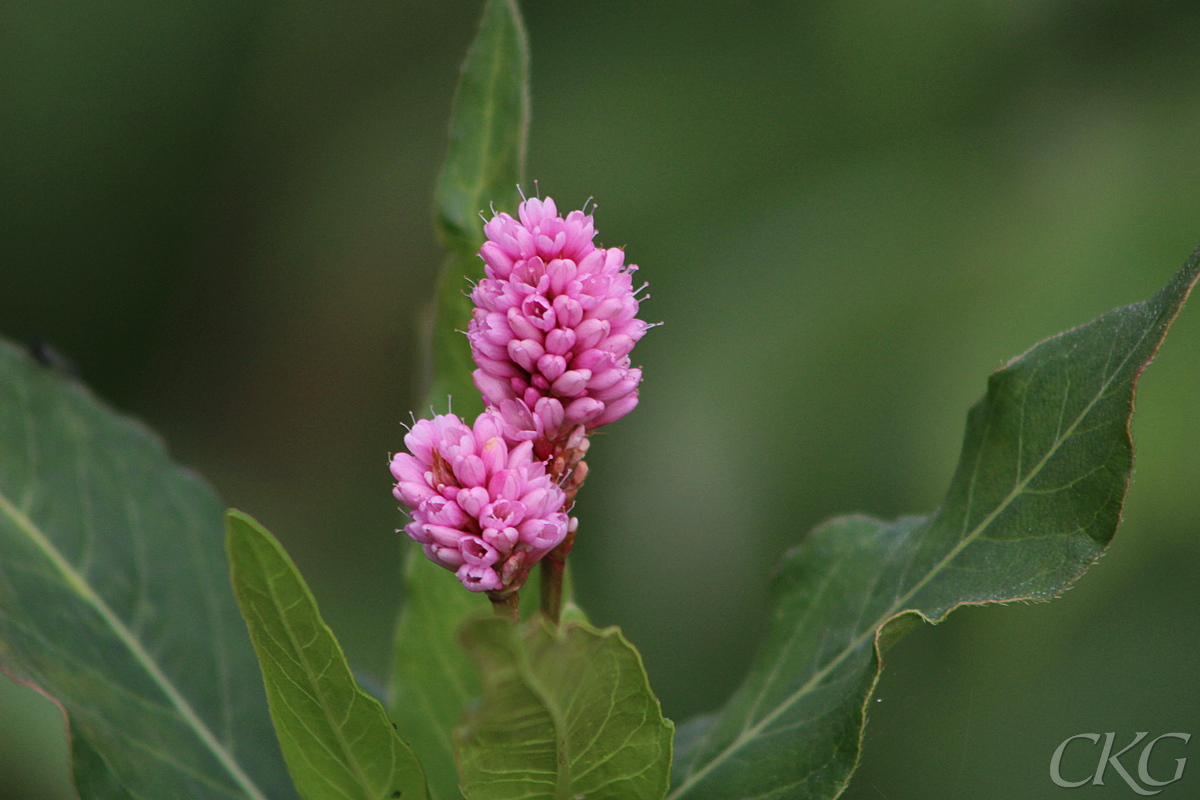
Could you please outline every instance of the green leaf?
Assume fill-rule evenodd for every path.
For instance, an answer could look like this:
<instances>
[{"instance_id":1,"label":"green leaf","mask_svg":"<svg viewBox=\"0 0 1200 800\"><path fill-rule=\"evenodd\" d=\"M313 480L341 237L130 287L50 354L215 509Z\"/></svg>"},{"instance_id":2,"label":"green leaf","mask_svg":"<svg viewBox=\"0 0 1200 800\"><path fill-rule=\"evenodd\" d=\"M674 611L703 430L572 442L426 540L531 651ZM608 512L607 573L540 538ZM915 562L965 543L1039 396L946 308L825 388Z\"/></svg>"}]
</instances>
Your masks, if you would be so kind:
<instances>
[{"instance_id":1,"label":"green leaf","mask_svg":"<svg viewBox=\"0 0 1200 800\"><path fill-rule=\"evenodd\" d=\"M394 665L389 688L389 710L402 735L409 741L425 769L431 800L461 800L453 734L463 720L464 709L481 691L476 670L456 634L469 621L493 615L486 595L465 590L453 573L427 560L418 544L410 541L405 571L406 602L399 617L394 644ZM521 593L521 619L527 619L537 612L539 596L539 570L533 570ZM571 602L572 583L569 567L564 575L564 599L563 620L585 621L583 613Z\"/></svg>"},{"instance_id":2,"label":"green leaf","mask_svg":"<svg viewBox=\"0 0 1200 800\"><path fill-rule=\"evenodd\" d=\"M1133 462L1129 428L1136 380L1154 354L1196 280L1200 250L1153 299L1106 313L1092 322L1046 340L990 377L986 396L969 412L961 460L942 506L932 516L887 523L861 517L838 519L824 525L787 555L772 584L773 624L746 681L717 716L686 726L691 740L680 747L671 800L736 800L740 798L833 798L844 789L859 759L867 702L879 675L881 651L917 618L936 623L959 605L1050 599L1061 593L1099 557L1116 530Z\"/></svg>"},{"instance_id":3,"label":"green leaf","mask_svg":"<svg viewBox=\"0 0 1200 800\"><path fill-rule=\"evenodd\" d=\"M465 335L473 307L465 293L471 284L483 278L483 265L477 254L485 238L480 213L492 209L514 213L519 198L517 188L523 174L530 108L529 95L529 55L527 38L516 0L487 0L475 39L463 64L454 99L447 154L436 188L437 229L450 254L442 266L435 295L435 309L426 336L433 353L433 379L428 402L440 413L447 408L447 396L452 397L456 414L472 420L484 407L471 378L474 366Z\"/></svg>"},{"instance_id":4,"label":"green leaf","mask_svg":"<svg viewBox=\"0 0 1200 800\"><path fill-rule=\"evenodd\" d=\"M279 798L295 796L273 733L252 650L229 587L222 543L222 504L200 478L170 462L160 441L141 424L106 407L81 385L39 365L11 345L0 340L0 668L57 699L69 714L76 782L84 797L192 798Z\"/></svg>"},{"instance_id":5,"label":"green leaf","mask_svg":"<svg viewBox=\"0 0 1200 800\"><path fill-rule=\"evenodd\" d=\"M468 619L491 614L491 605L486 596L467 591L451 572L429 561L416 543L410 543L405 571L406 600L396 630L393 674L389 692L389 710L403 737L410 742L425 770L431 800L459 800L461 796L454 753L453 730L461 722L464 706L481 691L473 666L456 639L456 631Z\"/></svg>"},{"instance_id":6,"label":"green leaf","mask_svg":"<svg viewBox=\"0 0 1200 800\"><path fill-rule=\"evenodd\" d=\"M482 703L457 733L464 792L470 800L571 800L584 796L592 800L661 800L668 788L673 724L662 717L659 703L651 691L639 654L615 627L599 630L585 623L571 622L557 628L540 616L520 625L495 617L477 621L464 628L463 641L479 667L484 688Z\"/></svg>"},{"instance_id":7,"label":"green leaf","mask_svg":"<svg viewBox=\"0 0 1200 800\"><path fill-rule=\"evenodd\" d=\"M483 410L482 399L473 382L474 361L465 335L473 307L465 292L484 275L477 253L484 240L480 212L490 208L515 213L524 164L529 115L529 57L527 35L515 0L487 0L475 38L464 61L454 99L448 151L436 189L437 228L444 245L450 251L442 267L425 336L432 359L432 383L426 404L438 414L452 409L469 421ZM458 628L470 617L491 613L486 597L466 591L451 573L429 562L414 544L406 561L406 602L397 625L389 699L390 713L424 765L432 800L459 800L452 730L460 723L465 703L480 692L474 669L454 636Z\"/></svg>"},{"instance_id":8,"label":"green leaf","mask_svg":"<svg viewBox=\"0 0 1200 800\"><path fill-rule=\"evenodd\" d=\"M529 88L529 48L526 34L516 0L487 0L478 32L463 63L453 102L448 153L438 180L436 198L438 230L448 250L473 257L484 240L478 215L494 202L501 211L515 209L518 185L523 172L530 111Z\"/></svg>"},{"instance_id":9,"label":"green leaf","mask_svg":"<svg viewBox=\"0 0 1200 800\"><path fill-rule=\"evenodd\" d=\"M228 550L235 593L259 657L273 720L293 779L305 800L382 800L386 798L426 798L422 769L408 746L398 736L380 703L358 686L336 639L321 617L314 597L293 563L276 539L250 516L231 510L226 517Z\"/></svg>"},{"instance_id":10,"label":"green leaf","mask_svg":"<svg viewBox=\"0 0 1200 800\"><path fill-rule=\"evenodd\" d=\"M131 800L131 795L107 767L102 758L89 744L85 737L73 736L71 740L71 756L73 763L76 787L81 797L87 800Z\"/></svg>"}]
</instances>

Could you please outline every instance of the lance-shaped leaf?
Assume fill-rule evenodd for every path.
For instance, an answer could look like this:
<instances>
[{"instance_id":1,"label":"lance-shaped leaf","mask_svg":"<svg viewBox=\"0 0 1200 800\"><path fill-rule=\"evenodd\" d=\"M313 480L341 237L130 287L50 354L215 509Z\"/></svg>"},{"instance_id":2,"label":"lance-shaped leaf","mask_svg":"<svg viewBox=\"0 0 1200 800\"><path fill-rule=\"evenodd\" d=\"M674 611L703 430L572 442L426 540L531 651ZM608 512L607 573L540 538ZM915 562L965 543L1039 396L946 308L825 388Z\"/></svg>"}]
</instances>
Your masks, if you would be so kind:
<instances>
[{"instance_id":1,"label":"lance-shaped leaf","mask_svg":"<svg viewBox=\"0 0 1200 800\"><path fill-rule=\"evenodd\" d=\"M232 583L260 661L272 717L292 776L304 800L383 800L390 797L423 800L426 796L421 768L409 747L400 739L379 702L358 687L335 636L320 616L314 596L279 542L250 516L231 510L226 519Z\"/></svg>"},{"instance_id":2,"label":"lance-shaped leaf","mask_svg":"<svg viewBox=\"0 0 1200 800\"><path fill-rule=\"evenodd\" d=\"M458 732L463 789L468 800L573 800L582 796L594 800L661 800L667 790L670 767L673 725L662 717L658 701L652 693L639 655L615 627L599 630L585 623L571 622L556 628L539 616L520 625L495 617L468 624L462 639L481 670L483 701Z\"/></svg>"},{"instance_id":3,"label":"lance-shaped leaf","mask_svg":"<svg viewBox=\"0 0 1200 800\"><path fill-rule=\"evenodd\" d=\"M487 0L476 36L463 63L453 102L448 153L437 182L436 197L438 230L448 250L474 256L484 239L478 214L495 202L498 208L515 208L517 189L523 171L530 111L529 90L529 48L526 34L516 0Z\"/></svg>"},{"instance_id":4,"label":"lance-shaped leaf","mask_svg":"<svg viewBox=\"0 0 1200 800\"><path fill-rule=\"evenodd\" d=\"M453 398L455 412L471 420L482 410L482 401L470 377L474 366L465 335L473 306L465 295L472 283L483 279L483 265L477 254L484 239L480 213L492 209L514 213L518 199L517 186L523 175L530 107L529 94L529 52L527 38L516 0L487 0L478 32L464 61L454 98L447 156L438 180L436 192L437 229L449 253L440 272L430 330L425 334L432 351L433 371L429 403L440 412L446 409L448 395Z\"/></svg>"},{"instance_id":5,"label":"lance-shaped leaf","mask_svg":"<svg viewBox=\"0 0 1200 800\"><path fill-rule=\"evenodd\" d=\"M833 798L843 791L859 758L867 701L877 679L882 649L916 619L938 622L959 605L1051 599L1068 587L1103 551L1115 532L1132 468L1132 446L1129 431L1136 380L1154 354L1196 280L1198 255L1194 256L1153 299L1109 312L1088 324L1046 340L990 377L986 395L969 413L961 458L945 501L932 516L889 523L858 517L828 522L787 555L772 585L773 617L767 640L744 683L720 714L689 727L689 743L677 762L671 799Z\"/></svg>"},{"instance_id":6,"label":"lance-shaped leaf","mask_svg":"<svg viewBox=\"0 0 1200 800\"><path fill-rule=\"evenodd\" d=\"M84 797L263 799L295 796L271 726L253 652L229 588L223 548L222 504L200 479L170 462L160 441L140 424L107 408L81 385L33 362L16 348L0 340L0 668L56 698L69 715L76 782Z\"/></svg>"}]
</instances>

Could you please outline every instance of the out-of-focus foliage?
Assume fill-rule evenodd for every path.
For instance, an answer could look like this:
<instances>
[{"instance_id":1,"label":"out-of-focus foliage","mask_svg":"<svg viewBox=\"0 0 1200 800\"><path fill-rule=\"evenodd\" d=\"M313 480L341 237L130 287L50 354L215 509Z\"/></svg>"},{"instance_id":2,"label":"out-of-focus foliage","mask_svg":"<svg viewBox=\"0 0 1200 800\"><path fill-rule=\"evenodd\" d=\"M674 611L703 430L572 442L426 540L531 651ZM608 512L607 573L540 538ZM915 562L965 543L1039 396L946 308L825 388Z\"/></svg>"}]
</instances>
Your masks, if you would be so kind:
<instances>
[{"instance_id":1,"label":"out-of-focus foliage","mask_svg":"<svg viewBox=\"0 0 1200 800\"><path fill-rule=\"evenodd\" d=\"M170 461L160 440L137 421L112 412L87 389L0 339L0 674L34 687L58 701L68 719L75 754L73 778L87 800L153 797L165 800L284 800L295 797L273 732L252 649L247 642L227 580L228 568L220 542L222 506L208 484Z\"/></svg>"},{"instance_id":2,"label":"out-of-focus foliage","mask_svg":"<svg viewBox=\"0 0 1200 800\"><path fill-rule=\"evenodd\" d=\"M1186 2L948 1L764 3L752 14L734 2L567 4L525 2L532 52L533 112L528 174L567 209L595 195L601 243L624 246L652 287L646 317L665 320L636 351L647 376L638 410L594 441L575 558L578 597L598 625L618 623L641 652L667 716L680 720L718 705L741 677L762 634L767 572L784 549L829 515L860 511L887 518L934 508L952 473L966 409L985 389L981 376L1045 336L1152 293L1200 238L1200 50L1200 7ZM0 15L0 331L19 340L40 337L74 360L99 393L163 431L178 459L202 470L229 500L281 533L357 669L382 674L399 586L400 542L385 462L421 392L415 384L415 319L430 299L440 258L430 208L457 68L478 20L479 2L299 5L128 0L118 3L10 3ZM1200 313L1185 313L1140 388L1135 436L1139 457L1122 529L1104 560L1063 600L1030 608L961 611L939 628L919 631L892 650L851 797L1054 796L1046 766L1057 742L1080 731L1190 730L1200 711L1194 672L1200 628ZM0 681L0 797L63 797L65 749L51 705ZM56 760L31 744L58 738ZM1197 770L1173 788L1194 793Z\"/></svg>"}]
</instances>

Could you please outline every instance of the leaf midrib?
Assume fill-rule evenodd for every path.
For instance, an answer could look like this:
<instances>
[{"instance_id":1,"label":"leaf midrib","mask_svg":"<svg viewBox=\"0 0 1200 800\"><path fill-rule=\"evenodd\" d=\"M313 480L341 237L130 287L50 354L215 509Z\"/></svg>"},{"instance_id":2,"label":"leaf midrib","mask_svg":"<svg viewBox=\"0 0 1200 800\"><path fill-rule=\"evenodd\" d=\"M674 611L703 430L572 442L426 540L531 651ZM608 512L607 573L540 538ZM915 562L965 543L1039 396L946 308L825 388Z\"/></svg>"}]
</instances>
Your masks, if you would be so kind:
<instances>
[{"instance_id":1,"label":"leaf midrib","mask_svg":"<svg viewBox=\"0 0 1200 800\"><path fill-rule=\"evenodd\" d=\"M66 585L97 612L168 699L188 725L235 781L253 800L268 800L208 727L131 631L53 544L42 530L13 504L4 493L0 493L0 509L35 545L61 575Z\"/></svg>"},{"instance_id":2,"label":"leaf midrib","mask_svg":"<svg viewBox=\"0 0 1200 800\"><path fill-rule=\"evenodd\" d=\"M277 581L271 578L268 568L261 555L256 551L254 555L259 564L268 588L270 598L283 624L297 659L301 664L313 694L317 698L326 722L333 732L343 752L343 762L349 767L352 774L366 798L370 798L373 793L368 780L343 733L342 726L336 723L326 698L315 678L316 673L308 657L306 648L297 641L293 628L287 621L287 610L276 590ZM311 597L307 597L303 587L295 587L300 589L299 602L311 601ZM350 707L347 711L347 721L357 698L352 697ZM285 560L285 571L280 577L286 579L293 577L287 572ZM318 620L318 625L324 628L324 623ZM317 640L324 631L318 631Z\"/></svg>"},{"instance_id":3,"label":"leaf midrib","mask_svg":"<svg viewBox=\"0 0 1200 800\"><path fill-rule=\"evenodd\" d=\"M674 800L680 797L736 751L758 736L760 732L811 691L847 658L867 641L889 620L909 610L903 608L912 598L983 532L1024 489L1072 434L1082 420L1088 416L1112 383L1123 370L1155 325L1147 324L1136 342L1065 432L1057 438L1039 462L981 522L965 536L908 591L892 603L886 612L847 645L826 666L819 670L803 685L777 705L775 709L752 727L746 729L701 769L691 775L667 796L666 800ZM978 459L970 480L973 488L979 463Z\"/></svg>"}]
</instances>

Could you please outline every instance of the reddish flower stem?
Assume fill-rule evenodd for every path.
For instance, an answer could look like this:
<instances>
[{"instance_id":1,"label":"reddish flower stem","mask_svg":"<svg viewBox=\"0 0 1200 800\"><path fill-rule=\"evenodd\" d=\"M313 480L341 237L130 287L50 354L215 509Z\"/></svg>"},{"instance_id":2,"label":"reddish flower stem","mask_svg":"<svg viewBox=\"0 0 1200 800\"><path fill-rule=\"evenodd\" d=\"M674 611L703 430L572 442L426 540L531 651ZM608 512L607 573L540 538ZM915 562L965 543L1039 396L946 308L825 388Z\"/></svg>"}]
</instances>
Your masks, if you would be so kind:
<instances>
[{"instance_id":1,"label":"reddish flower stem","mask_svg":"<svg viewBox=\"0 0 1200 800\"><path fill-rule=\"evenodd\" d=\"M565 492L564 508L569 510L573 507L575 498L587 474L587 464L582 460L588 449L589 443L581 425L574 433L573 440L558 443L549 462L549 473ZM556 625L560 622L565 564L575 539L575 529L571 527L563 541L541 560L540 609Z\"/></svg>"},{"instance_id":2,"label":"reddish flower stem","mask_svg":"<svg viewBox=\"0 0 1200 800\"><path fill-rule=\"evenodd\" d=\"M541 561L541 579L540 590L541 610L554 624L558 625L561 614L563 582L566 559L573 545L575 533L571 531L564 540Z\"/></svg>"}]
</instances>

